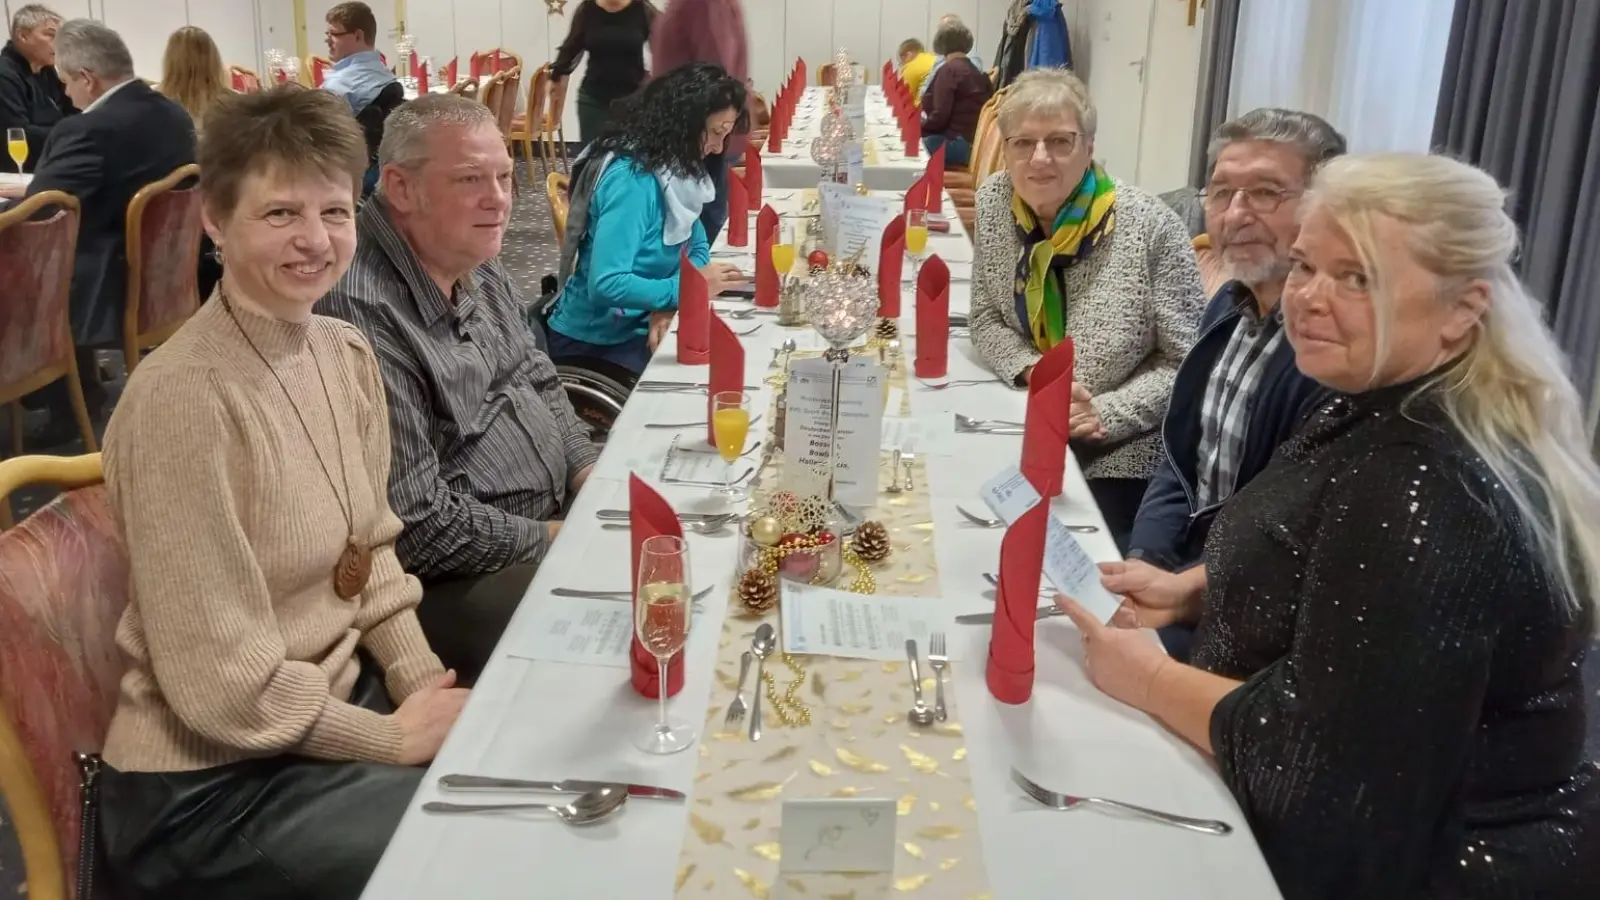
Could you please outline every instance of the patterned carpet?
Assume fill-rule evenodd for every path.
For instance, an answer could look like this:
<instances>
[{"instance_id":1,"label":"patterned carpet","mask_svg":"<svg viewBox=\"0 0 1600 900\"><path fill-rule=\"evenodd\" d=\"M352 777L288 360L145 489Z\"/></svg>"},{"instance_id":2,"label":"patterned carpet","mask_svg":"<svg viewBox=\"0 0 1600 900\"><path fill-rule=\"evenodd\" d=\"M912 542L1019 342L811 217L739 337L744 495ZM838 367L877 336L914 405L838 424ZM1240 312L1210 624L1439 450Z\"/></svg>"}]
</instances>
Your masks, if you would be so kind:
<instances>
[{"instance_id":1,"label":"patterned carpet","mask_svg":"<svg viewBox=\"0 0 1600 900\"><path fill-rule=\"evenodd\" d=\"M543 172L535 165L531 181L522 163L518 163L520 191L516 199L502 254L502 261L528 300L539 296L541 279L556 272L560 260L544 186ZM0 800L0 897L26 896L20 857L4 806ZM1587 684L1591 692L1589 731L1589 758L1600 758L1600 646L1595 646L1589 655L1586 668ZM13 498L18 521L47 501L53 492L40 490L23 492ZM55 447L28 447L29 452L70 455L84 452L81 439ZM119 377L122 365L120 354L102 354L102 368ZM8 416L0 416L0 447L9 448ZM113 398L120 390L120 380L113 379L111 385ZM96 429L103 433L103 419Z\"/></svg>"}]
</instances>

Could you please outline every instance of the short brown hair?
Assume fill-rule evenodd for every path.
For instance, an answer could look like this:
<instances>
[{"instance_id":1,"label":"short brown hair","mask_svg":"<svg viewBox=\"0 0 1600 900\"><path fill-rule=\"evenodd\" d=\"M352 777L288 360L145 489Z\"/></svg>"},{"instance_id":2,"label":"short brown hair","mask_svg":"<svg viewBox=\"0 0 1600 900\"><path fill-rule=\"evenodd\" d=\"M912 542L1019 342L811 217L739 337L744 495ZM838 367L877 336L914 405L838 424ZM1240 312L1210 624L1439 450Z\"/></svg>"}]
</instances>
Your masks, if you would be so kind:
<instances>
[{"instance_id":1,"label":"short brown hair","mask_svg":"<svg viewBox=\"0 0 1600 900\"><path fill-rule=\"evenodd\" d=\"M218 101L209 111L198 153L203 201L219 219L233 214L243 181L251 175L280 168L292 173L317 173L329 177L350 176L353 196L358 193L370 160L364 135L345 100L328 92L306 88L296 84L284 84L262 92L233 94Z\"/></svg>"},{"instance_id":2,"label":"short brown hair","mask_svg":"<svg viewBox=\"0 0 1600 900\"><path fill-rule=\"evenodd\" d=\"M377 38L377 22L372 9L364 2L341 2L330 9L324 20L347 31L360 31L368 45L375 45Z\"/></svg>"},{"instance_id":3,"label":"short brown hair","mask_svg":"<svg viewBox=\"0 0 1600 900\"><path fill-rule=\"evenodd\" d=\"M897 55L902 56L909 53L914 54L920 54L925 52L925 46L918 38L909 38L901 42L898 48Z\"/></svg>"}]
</instances>

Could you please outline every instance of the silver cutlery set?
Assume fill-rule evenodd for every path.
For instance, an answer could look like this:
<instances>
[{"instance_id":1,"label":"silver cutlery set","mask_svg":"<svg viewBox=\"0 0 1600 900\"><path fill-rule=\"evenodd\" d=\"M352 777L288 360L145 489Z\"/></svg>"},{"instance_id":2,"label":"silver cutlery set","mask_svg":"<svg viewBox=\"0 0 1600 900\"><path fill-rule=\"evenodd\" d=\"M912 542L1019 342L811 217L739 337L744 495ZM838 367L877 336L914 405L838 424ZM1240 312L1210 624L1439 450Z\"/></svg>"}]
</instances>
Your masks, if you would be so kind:
<instances>
[{"instance_id":1,"label":"silver cutlery set","mask_svg":"<svg viewBox=\"0 0 1600 900\"><path fill-rule=\"evenodd\" d=\"M751 648L742 654L739 675L735 688L735 695L728 708L724 720L724 731L733 732L737 731L746 714L747 708L744 698L744 682L753 660L756 672L749 713L748 739L753 742L761 740L763 735L762 680L765 660L777 650L778 642L776 632L771 624L764 623L757 628L751 642Z\"/></svg>"},{"instance_id":2,"label":"silver cutlery set","mask_svg":"<svg viewBox=\"0 0 1600 900\"><path fill-rule=\"evenodd\" d=\"M915 490L914 481L914 470L915 454L911 452L897 449L892 452L891 465L891 482L885 490L889 493L895 494ZM904 475L904 485L901 481L902 471Z\"/></svg>"},{"instance_id":3,"label":"silver cutlery set","mask_svg":"<svg viewBox=\"0 0 1600 900\"><path fill-rule=\"evenodd\" d=\"M915 639L906 639L906 646L909 672L913 691L913 705L908 712L908 720L920 727L925 727L936 721L943 722L948 720L943 683L945 670L948 666L945 637L941 631L929 635L929 662L935 674L935 701L932 707L928 707L924 699L917 643Z\"/></svg>"},{"instance_id":4,"label":"silver cutlery set","mask_svg":"<svg viewBox=\"0 0 1600 900\"><path fill-rule=\"evenodd\" d=\"M421 807L426 813L490 813L537 811L548 812L572 827L594 825L612 816L631 798L682 801L687 799L685 792L650 785L584 780L543 781L458 774L446 774L439 779L438 786L443 792L488 793L577 794L567 804L550 804L527 802L501 803L466 803L450 801L427 801Z\"/></svg>"}]
</instances>

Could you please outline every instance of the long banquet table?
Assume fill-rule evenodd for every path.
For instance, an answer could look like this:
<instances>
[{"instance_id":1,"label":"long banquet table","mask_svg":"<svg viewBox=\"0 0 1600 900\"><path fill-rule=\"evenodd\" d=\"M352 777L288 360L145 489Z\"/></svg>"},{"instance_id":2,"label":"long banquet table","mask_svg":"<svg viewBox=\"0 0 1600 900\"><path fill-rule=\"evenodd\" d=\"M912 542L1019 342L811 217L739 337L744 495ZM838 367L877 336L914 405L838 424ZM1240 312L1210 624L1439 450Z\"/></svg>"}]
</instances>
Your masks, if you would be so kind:
<instances>
[{"instance_id":1,"label":"long banquet table","mask_svg":"<svg viewBox=\"0 0 1600 900\"><path fill-rule=\"evenodd\" d=\"M656 703L632 692L625 669L529 660L513 655L560 599L550 593L557 586L602 590L628 587L628 533L602 529L595 511L627 506L626 478L637 470L683 513L707 501L707 489L660 484L655 479L670 442L703 440L703 430L646 429L644 424L704 418L704 394L634 394L611 432L607 447L454 729L430 770L363 896L372 900L416 898L776 898L922 896L951 900L1061 898L1279 898L1279 893L1239 809L1205 758L1147 717L1106 698L1086 680L1074 628L1062 618L1039 622L1036 688L1029 704L1008 707L989 698L984 679L988 626L956 626L949 632L951 722L920 731L907 725L904 664L809 656L803 698L813 713L808 727L780 727L768 709L767 736L757 745L719 732L741 651L760 620L740 616L732 599L738 539L689 533L694 587L717 587L691 624L684 689L670 701L674 714L701 727L695 749L655 758L633 748L632 737L655 719ZM994 571L1002 532L968 525L955 506L982 511L978 487L1020 452L1018 436L951 434L919 456L919 492L883 497L873 516L888 524L896 552L878 575L879 592L925 596L951 614L993 608L982 573ZM898 800L894 873L849 877L780 874L777 825L784 798L875 795ZM437 778L447 773L643 782L689 792L687 803L632 799L617 817L587 829L569 828L546 814L439 816L419 809L428 800L461 798L439 792ZM1225 819L1237 830L1220 838L1092 811L1057 813L1032 804L1009 781L1012 765L1057 791L1110 797L1189 815ZM1025 395L997 382L935 391L905 382L912 416L942 421L957 411L994 418L1022 418ZM759 386L751 408L770 412L773 351L789 336L805 344L809 329L782 329L768 315L733 323L745 335L746 383ZM1065 489L1052 511L1067 523L1101 526L1083 542L1096 559L1115 559L1116 550L1070 456ZM952 258L951 312L970 307L970 246L952 216L952 234L930 236L930 252ZM669 337L643 377L663 381L703 382L706 368L680 366ZM949 379L985 378L988 374L966 338L951 339ZM915 348L913 294L907 282L901 322L907 360ZM801 193L779 187L766 196L780 211L795 212ZM752 431L751 440L772 440L770 414ZM784 683L791 675L774 655L767 667ZM717 258L737 258L750 252L717 244Z\"/></svg>"},{"instance_id":2,"label":"long banquet table","mask_svg":"<svg viewBox=\"0 0 1600 900\"><path fill-rule=\"evenodd\" d=\"M880 86L868 86L865 105L867 134L864 141L864 183L872 190L906 190L924 173L928 155L921 149L916 157L906 157L898 127ZM792 128L779 153L762 153L767 188L782 189L814 187L820 176L820 168L810 157L812 139L818 136L828 88L809 86L798 102Z\"/></svg>"}]
</instances>

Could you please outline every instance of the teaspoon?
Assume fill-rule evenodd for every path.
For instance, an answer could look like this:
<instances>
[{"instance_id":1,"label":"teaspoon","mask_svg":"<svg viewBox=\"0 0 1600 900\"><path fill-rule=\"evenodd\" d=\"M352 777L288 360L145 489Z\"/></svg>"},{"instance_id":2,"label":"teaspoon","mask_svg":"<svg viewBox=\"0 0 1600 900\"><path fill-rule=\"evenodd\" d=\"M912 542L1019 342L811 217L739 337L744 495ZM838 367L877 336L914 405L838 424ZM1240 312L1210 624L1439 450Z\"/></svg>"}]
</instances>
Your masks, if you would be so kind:
<instances>
[{"instance_id":1,"label":"teaspoon","mask_svg":"<svg viewBox=\"0 0 1600 900\"><path fill-rule=\"evenodd\" d=\"M763 623L756 631L752 641L751 650L756 660L756 675L749 731L749 740L758 742L762 736L762 678L765 659L776 650L777 640L774 628L770 623Z\"/></svg>"},{"instance_id":2,"label":"teaspoon","mask_svg":"<svg viewBox=\"0 0 1600 900\"><path fill-rule=\"evenodd\" d=\"M564 806L532 803L488 804L467 804L442 801L428 801L421 808L426 812L449 813L466 813L512 811L545 811L555 815L568 825L578 827L596 824L611 816L625 804L628 798L627 790L613 785L605 785L583 793Z\"/></svg>"}]
</instances>

